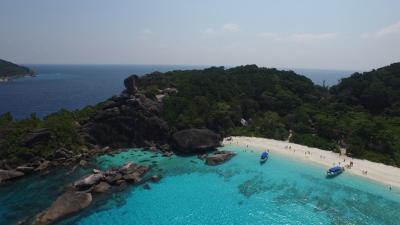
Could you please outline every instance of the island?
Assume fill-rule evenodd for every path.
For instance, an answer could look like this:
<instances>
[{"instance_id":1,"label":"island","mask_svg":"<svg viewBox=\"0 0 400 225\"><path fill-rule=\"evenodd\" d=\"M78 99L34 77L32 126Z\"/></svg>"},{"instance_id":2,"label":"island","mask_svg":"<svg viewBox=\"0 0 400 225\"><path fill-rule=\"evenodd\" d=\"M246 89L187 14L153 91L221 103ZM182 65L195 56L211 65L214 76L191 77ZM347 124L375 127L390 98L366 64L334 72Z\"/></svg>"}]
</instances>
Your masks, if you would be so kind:
<instances>
[{"instance_id":1,"label":"island","mask_svg":"<svg viewBox=\"0 0 400 225\"><path fill-rule=\"evenodd\" d=\"M213 67L201 70L177 70L164 73L154 72L143 76L131 75L124 80L125 89L121 93L95 105L72 111L63 109L40 119L33 113L30 118L15 121L9 112L0 116L0 183L7 183L30 174L43 173L57 167L72 167L71 171L87 166L92 159L100 155L110 155L132 148L141 148L145 151L156 152L163 157L195 155L208 166L217 166L237 156L236 152L221 148L222 144L239 146L244 149L265 151L266 147L273 153L283 154L301 160L306 160L328 166L336 163L353 161L357 164L351 173L363 176L366 168L377 169L370 172L370 178L399 188L400 144L400 76L400 62L368 72L354 74L330 88L316 85L309 79L294 72L248 65L231 68ZM50 224L76 213L89 206L93 199L100 199L98 193L116 190L129 184L136 185L143 184L145 189L150 189L148 182L158 182L163 176L149 167L127 161L122 167L106 170L94 169L88 174L69 185L65 192L56 199L50 207L30 219L35 224ZM242 193L250 195L247 189L243 187Z\"/></svg>"},{"instance_id":2,"label":"island","mask_svg":"<svg viewBox=\"0 0 400 225\"><path fill-rule=\"evenodd\" d=\"M35 75L34 71L26 67L18 65L8 61L0 59L0 82L6 82L10 80L11 79L24 76L33 76Z\"/></svg>"},{"instance_id":3,"label":"island","mask_svg":"<svg viewBox=\"0 0 400 225\"><path fill-rule=\"evenodd\" d=\"M285 140L295 143L337 152L346 148L347 155L400 167L400 131L398 127L400 119L400 76L400 62L389 66L363 73L356 73L347 78L342 79L339 84L329 88L316 85L309 79L293 72L259 67L255 65L240 66L228 69L221 67L213 67L202 70L184 70L162 73L156 72L142 76L132 75L124 80L125 89L118 95L112 97L96 105L73 111L62 110L40 119L34 115L24 120L14 120L9 112L0 116L0 170L6 164L10 167L15 167L35 159L41 161L54 159L61 154L65 159L68 154L72 156L80 155L83 149L110 147L119 148L142 147L163 150L167 155L171 152L184 153L197 153L215 148L224 137L235 136L249 136Z\"/></svg>"}]
</instances>

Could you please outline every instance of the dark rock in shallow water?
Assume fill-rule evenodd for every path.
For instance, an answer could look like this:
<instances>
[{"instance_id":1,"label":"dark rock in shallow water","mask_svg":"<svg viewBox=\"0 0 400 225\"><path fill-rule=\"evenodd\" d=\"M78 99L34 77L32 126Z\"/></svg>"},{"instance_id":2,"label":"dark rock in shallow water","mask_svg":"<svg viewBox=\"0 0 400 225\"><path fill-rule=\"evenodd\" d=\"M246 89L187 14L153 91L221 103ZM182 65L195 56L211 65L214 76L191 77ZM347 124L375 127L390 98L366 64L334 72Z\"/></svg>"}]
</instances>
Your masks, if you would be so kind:
<instances>
[{"instance_id":1,"label":"dark rock in shallow water","mask_svg":"<svg viewBox=\"0 0 400 225\"><path fill-rule=\"evenodd\" d=\"M221 136L212 131L208 129L188 129L184 130L175 133L173 136L175 147L180 153L193 153L202 152L215 149L221 145Z\"/></svg>"},{"instance_id":2,"label":"dark rock in shallow water","mask_svg":"<svg viewBox=\"0 0 400 225\"><path fill-rule=\"evenodd\" d=\"M123 176L123 179L126 181L135 183L139 183L142 179L141 179L139 174L137 173L133 173L131 174L127 174Z\"/></svg>"},{"instance_id":3,"label":"dark rock in shallow water","mask_svg":"<svg viewBox=\"0 0 400 225\"><path fill-rule=\"evenodd\" d=\"M158 174L157 175L153 175L151 178L152 181L155 182L159 182L161 180L162 176L163 175Z\"/></svg>"},{"instance_id":4,"label":"dark rock in shallow water","mask_svg":"<svg viewBox=\"0 0 400 225\"><path fill-rule=\"evenodd\" d=\"M150 185L146 183L146 184L143 185L143 188L147 190L150 190L151 188L151 186Z\"/></svg>"},{"instance_id":5,"label":"dark rock in shallow water","mask_svg":"<svg viewBox=\"0 0 400 225\"><path fill-rule=\"evenodd\" d=\"M122 175L119 173L109 173L111 174L107 174L105 179L108 183L113 184L119 180L122 179Z\"/></svg>"},{"instance_id":6,"label":"dark rock in shallow water","mask_svg":"<svg viewBox=\"0 0 400 225\"><path fill-rule=\"evenodd\" d=\"M24 176L24 173L20 171L12 170L0 170L0 183L4 182L5 181L14 179L19 177Z\"/></svg>"},{"instance_id":7,"label":"dark rock in shallow water","mask_svg":"<svg viewBox=\"0 0 400 225\"><path fill-rule=\"evenodd\" d=\"M87 207L91 204L92 200L92 195L89 193L84 193L69 191L58 197L56 201L46 210L38 215L33 225L44 225L51 224L65 217L81 210Z\"/></svg>"},{"instance_id":8,"label":"dark rock in shallow water","mask_svg":"<svg viewBox=\"0 0 400 225\"><path fill-rule=\"evenodd\" d=\"M231 159L235 154L235 153L228 151L218 151L211 155L209 155L205 157L206 163L208 165L218 165L223 163Z\"/></svg>"}]
</instances>

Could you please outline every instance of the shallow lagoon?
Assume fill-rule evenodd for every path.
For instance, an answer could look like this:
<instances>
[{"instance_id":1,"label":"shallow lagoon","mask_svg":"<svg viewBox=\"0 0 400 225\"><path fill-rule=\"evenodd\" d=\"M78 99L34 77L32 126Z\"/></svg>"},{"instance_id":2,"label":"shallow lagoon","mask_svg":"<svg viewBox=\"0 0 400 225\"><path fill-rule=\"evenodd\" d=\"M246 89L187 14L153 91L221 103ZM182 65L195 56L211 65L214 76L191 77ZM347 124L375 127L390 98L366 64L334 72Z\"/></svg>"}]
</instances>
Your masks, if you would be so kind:
<instances>
[{"instance_id":1,"label":"shallow lagoon","mask_svg":"<svg viewBox=\"0 0 400 225\"><path fill-rule=\"evenodd\" d=\"M99 156L93 163L103 169L119 166L127 161L131 161L152 166L151 173L162 173L165 177L158 183L150 183L151 190L146 190L141 186L133 187L109 195L95 196L96 200L92 206L80 214L59 223L62 224L98 225L105 224L170 224L340 224L397 224L400 208L400 190L389 190L386 186L345 173L333 179L326 179L324 175L325 168L300 162L278 155L272 155L269 161L263 165L258 164L259 152L247 150L234 146L226 146L225 149L237 151L238 155L223 165L213 167L207 166L196 157L163 157L158 154L133 149L113 155ZM0 201L6 203L0 205L0 224L8 224L16 221L17 217L22 218L46 208L61 191L60 184L65 184L88 172L80 169L67 176L61 176L57 172L41 176L41 182L26 186L34 176L0 188ZM34 210L27 212L25 206L33 203ZM7 190L13 194L4 195Z\"/></svg>"}]
</instances>

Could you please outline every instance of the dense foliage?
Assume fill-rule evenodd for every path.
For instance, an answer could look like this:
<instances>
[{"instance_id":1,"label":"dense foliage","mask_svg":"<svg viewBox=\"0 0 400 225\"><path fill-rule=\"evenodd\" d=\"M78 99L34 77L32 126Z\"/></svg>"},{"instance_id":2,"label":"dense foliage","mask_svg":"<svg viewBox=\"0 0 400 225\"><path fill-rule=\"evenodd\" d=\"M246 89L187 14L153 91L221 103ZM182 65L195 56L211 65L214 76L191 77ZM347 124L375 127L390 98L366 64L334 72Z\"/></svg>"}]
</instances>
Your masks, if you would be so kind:
<instances>
[{"instance_id":1,"label":"dense foliage","mask_svg":"<svg viewBox=\"0 0 400 225\"><path fill-rule=\"evenodd\" d=\"M29 118L21 120L14 120L10 113L6 113L0 116L0 159L8 159L10 163L19 163L30 159L34 156L49 158L56 149L63 147L74 150L86 144L82 141L79 135L79 123L83 122L93 115L97 107L88 106L83 109L74 111L69 111L62 109L58 112L50 115L42 119L33 114ZM24 141L30 132L40 129L41 128L47 128L50 133L50 138L39 144L32 147L24 145Z\"/></svg>"},{"instance_id":2,"label":"dense foliage","mask_svg":"<svg viewBox=\"0 0 400 225\"><path fill-rule=\"evenodd\" d=\"M362 74L356 73L348 78L342 79L338 85L328 88L315 85L308 78L298 75L291 71L280 71L275 69L259 68L255 64L227 69L220 67L213 67L202 70L173 71L165 73L153 73L140 78L138 82L139 90L150 98L159 99L165 95L165 90L179 90L170 92L163 99L163 111L161 116L168 122L171 132L194 127L206 127L219 133L223 136L234 135L256 136L284 140L288 139L291 131L291 142L336 151L343 147L354 156L393 165L400 166L400 63ZM33 115L27 119L15 121L9 113L0 116L0 158L10 158L17 162L33 155L50 156L56 148L65 147L72 149L85 144L79 135L79 125L94 115L102 104L71 112L63 110L41 119ZM21 144L28 133L38 128L49 128L52 137L42 145L30 148Z\"/></svg>"},{"instance_id":3,"label":"dense foliage","mask_svg":"<svg viewBox=\"0 0 400 225\"><path fill-rule=\"evenodd\" d=\"M169 123L173 130L178 130L190 127L206 127L218 132L223 136L232 135L258 136L283 140L288 138L289 130L293 131L292 142L336 151L341 147L345 147L353 156L400 166L400 64L393 65L361 74L357 73L348 78L343 79L339 84L329 89L315 85L306 77L298 75L291 71L279 71L275 69L259 68L254 65L243 66L227 69L220 67L214 67L203 70L179 71L174 71L166 73L154 73L145 77L140 80L141 89L149 96L155 96L157 91L170 87L178 88L178 93L169 96L164 99L164 108L163 117ZM244 119L247 124L243 125Z\"/></svg>"}]
</instances>

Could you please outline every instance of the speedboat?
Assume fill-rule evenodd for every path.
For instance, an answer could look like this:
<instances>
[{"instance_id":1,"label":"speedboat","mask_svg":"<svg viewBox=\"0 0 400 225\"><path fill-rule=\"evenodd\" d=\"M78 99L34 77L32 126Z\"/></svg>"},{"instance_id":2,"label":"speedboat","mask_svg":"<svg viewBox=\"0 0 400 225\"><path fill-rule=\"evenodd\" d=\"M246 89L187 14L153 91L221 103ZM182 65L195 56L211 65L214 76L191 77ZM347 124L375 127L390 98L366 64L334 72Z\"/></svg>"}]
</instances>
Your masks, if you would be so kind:
<instances>
[{"instance_id":1,"label":"speedboat","mask_svg":"<svg viewBox=\"0 0 400 225\"><path fill-rule=\"evenodd\" d=\"M335 166L331 168L326 172L327 177L332 177L336 176L340 174L344 171L344 167L336 166Z\"/></svg>"},{"instance_id":2,"label":"speedboat","mask_svg":"<svg viewBox=\"0 0 400 225\"><path fill-rule=\"evenodd\" d=\"M262 153L260 158L260 162L261 164L266 162L267 161L269 157L269 153L266 151Z\"/></svg>"}]
</instances>

